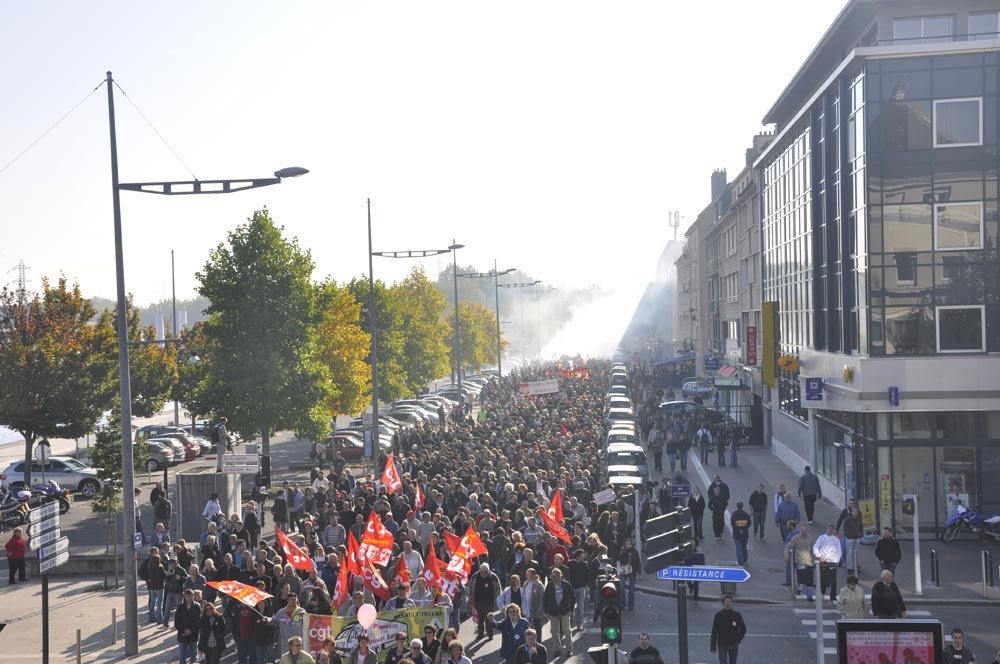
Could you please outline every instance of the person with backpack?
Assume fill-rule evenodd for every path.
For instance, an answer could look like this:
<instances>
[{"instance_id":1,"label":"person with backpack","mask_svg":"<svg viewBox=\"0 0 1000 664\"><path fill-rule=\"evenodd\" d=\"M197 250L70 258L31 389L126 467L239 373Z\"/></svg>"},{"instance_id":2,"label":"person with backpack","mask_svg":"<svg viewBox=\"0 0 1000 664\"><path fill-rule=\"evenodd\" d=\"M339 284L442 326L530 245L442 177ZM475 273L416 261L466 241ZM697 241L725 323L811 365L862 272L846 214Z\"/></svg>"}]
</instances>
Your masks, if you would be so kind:
<instances>
[{"instance_id":1,"label":"person with backpack","mask_svg":"<svg viewBox=\"0 0 1000 664\"><path fill-rule=\"evenodd\" d=\"M710 451L712 447L713 443L712 433L707 426L703 426L698 429L695 435L700 451L700 457L702 465L707 465Z\"/></svg>"},{"instance_id":2,"label":"person with backpack","mask_svg":"<svg viewBox=\"0 0 1000 664\"><path fill-rule=\"evenodd\" d=\"M222 473L222 467L223 455L227 450L231 450L232 446L231 439L227 429L228 422L228 418L223 416L217 424L213 428L211 434L211 441L216 447L217 458L216 473Z\"/></svg>"}]
</instances>

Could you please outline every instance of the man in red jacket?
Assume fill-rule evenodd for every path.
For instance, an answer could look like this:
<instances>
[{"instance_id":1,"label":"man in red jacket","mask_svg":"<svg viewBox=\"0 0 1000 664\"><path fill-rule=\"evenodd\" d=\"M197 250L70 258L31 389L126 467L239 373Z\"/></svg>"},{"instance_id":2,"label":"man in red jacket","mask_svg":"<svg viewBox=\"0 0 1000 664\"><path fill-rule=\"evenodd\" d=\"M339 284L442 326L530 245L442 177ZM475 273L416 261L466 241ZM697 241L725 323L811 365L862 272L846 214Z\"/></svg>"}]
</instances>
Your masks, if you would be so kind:
<instances>
[{"instance_id":1,"label":"man in red jacket","mask_svg":"<svg viewBox=\"0 0 1000 664\"><path fill-rule=\"evenodd\" d=\"M15 584L15 572L18 572L20 581L26 581L26 576L25 559L27 542L22 538L23 530L19 527L14 529L12 537L5 545L6 554L8 562L9 572L9 584Z\"/></svg>"}]
</instances>

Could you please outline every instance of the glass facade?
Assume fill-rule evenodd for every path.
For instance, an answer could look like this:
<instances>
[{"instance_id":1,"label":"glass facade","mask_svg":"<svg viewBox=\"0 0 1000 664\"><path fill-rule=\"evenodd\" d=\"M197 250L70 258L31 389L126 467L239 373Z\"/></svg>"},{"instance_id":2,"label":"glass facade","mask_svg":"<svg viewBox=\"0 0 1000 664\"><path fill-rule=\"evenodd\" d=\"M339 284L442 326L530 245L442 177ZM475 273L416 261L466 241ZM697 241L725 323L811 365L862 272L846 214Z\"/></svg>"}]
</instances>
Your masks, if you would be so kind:
<instances>
[{"instance_id":1,"label":"glass facade","mask_svg":"<svg viewBox=\"0 0 1000 664\"><path fill-rule=\"evenodd\" d=\"M812 317L812 277L809 257L812 251L812 203L811 126L805 122L787 143L763 169L761 174L762 206L762 223L763 301L781 301L778 323L779 355L797 355L802 348L811 347L813 342ZM782 411L806 422L809 416L800 402L798 372L777 371L778 402Z\"/></svg>"},{"instance_id":2,"label":"glass facade","mask_svg":"<svg viewBox=\"0 0 1000 664\"><path fill-rule=\"evenodd\" d=\"M1000 285L997 248L998 222L998 92L1000 88L1000 55L994 52L866 61L864 73L868 212L867 275L869 321L867 345L870 355L931 355L943 352L1000 352L1000 309L997 298Z\"/></svg>"}]
</instances>

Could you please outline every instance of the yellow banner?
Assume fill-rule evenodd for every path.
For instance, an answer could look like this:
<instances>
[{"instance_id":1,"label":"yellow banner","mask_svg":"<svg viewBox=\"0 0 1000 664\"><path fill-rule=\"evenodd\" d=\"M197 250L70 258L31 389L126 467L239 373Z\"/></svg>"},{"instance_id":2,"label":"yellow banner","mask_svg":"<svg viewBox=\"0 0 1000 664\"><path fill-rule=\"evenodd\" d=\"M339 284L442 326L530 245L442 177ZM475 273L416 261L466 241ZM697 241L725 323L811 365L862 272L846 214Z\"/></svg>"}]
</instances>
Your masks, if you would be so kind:
<instances>
[{"instance_id":1,"label":"yellow banner","mask_svg":"<svg viewBox=\"0 0 1000 664\"><path fill-rule=\"evenodd\" d=\"M863 526L864 529L871 529L875 528L875 499L870 499L859 501L859 509L862 516Z\"/></svg>"},{"instance_id":2,"label":"yellow banner","mask_svg":"<svg viewBox=\"0 0 1000 664\"><path fill-rule=\"evenodd\" d=\"M430 606L426 607L382 611L377 614L376 622L368 631L370 649L377 654L394 644L395 635L402 631L407 633L408 639L421 638L425 626L432 625L437 629L439 636L447 626L449 608L445 607ZM365 631L355 618L344 618L330 615L308 614L305 623L304 642L312 655L322 648L322 642L329 637L335 638L337 652L345 657L357 646L357 637Z\"/></svg>"},{"instance_id":3,"label":"yellow banner","mask_svg":"<svg viewBox=\"0 0 1000 664\"><path fill-rule=\"evenodd\" d=\"M881 511L884 513L891 513L892 496L890 476L887 474L883 474L880 479L881 493Z\"/></svg>"}]
</instances>

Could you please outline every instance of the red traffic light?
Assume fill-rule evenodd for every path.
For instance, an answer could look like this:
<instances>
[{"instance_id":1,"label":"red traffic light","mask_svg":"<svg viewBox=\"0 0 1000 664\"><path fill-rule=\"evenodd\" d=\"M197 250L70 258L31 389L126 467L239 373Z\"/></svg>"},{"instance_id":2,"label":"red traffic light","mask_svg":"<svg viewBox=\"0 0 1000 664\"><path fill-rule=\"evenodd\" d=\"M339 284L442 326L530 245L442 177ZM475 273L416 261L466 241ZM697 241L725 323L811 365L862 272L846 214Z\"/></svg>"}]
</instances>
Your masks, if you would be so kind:
<instances>
[{"instance_id":1,"label":"red traffic light","mask_svg":"<svg viewBox=\"0 0 1000 664\"><path fill-rule=\"evenodd\" d=\"M618 588L614 582L607 582L601 587L600 592L601 596L607 600L616 600L618 597Z\"/></svg>"}]
</instances>

